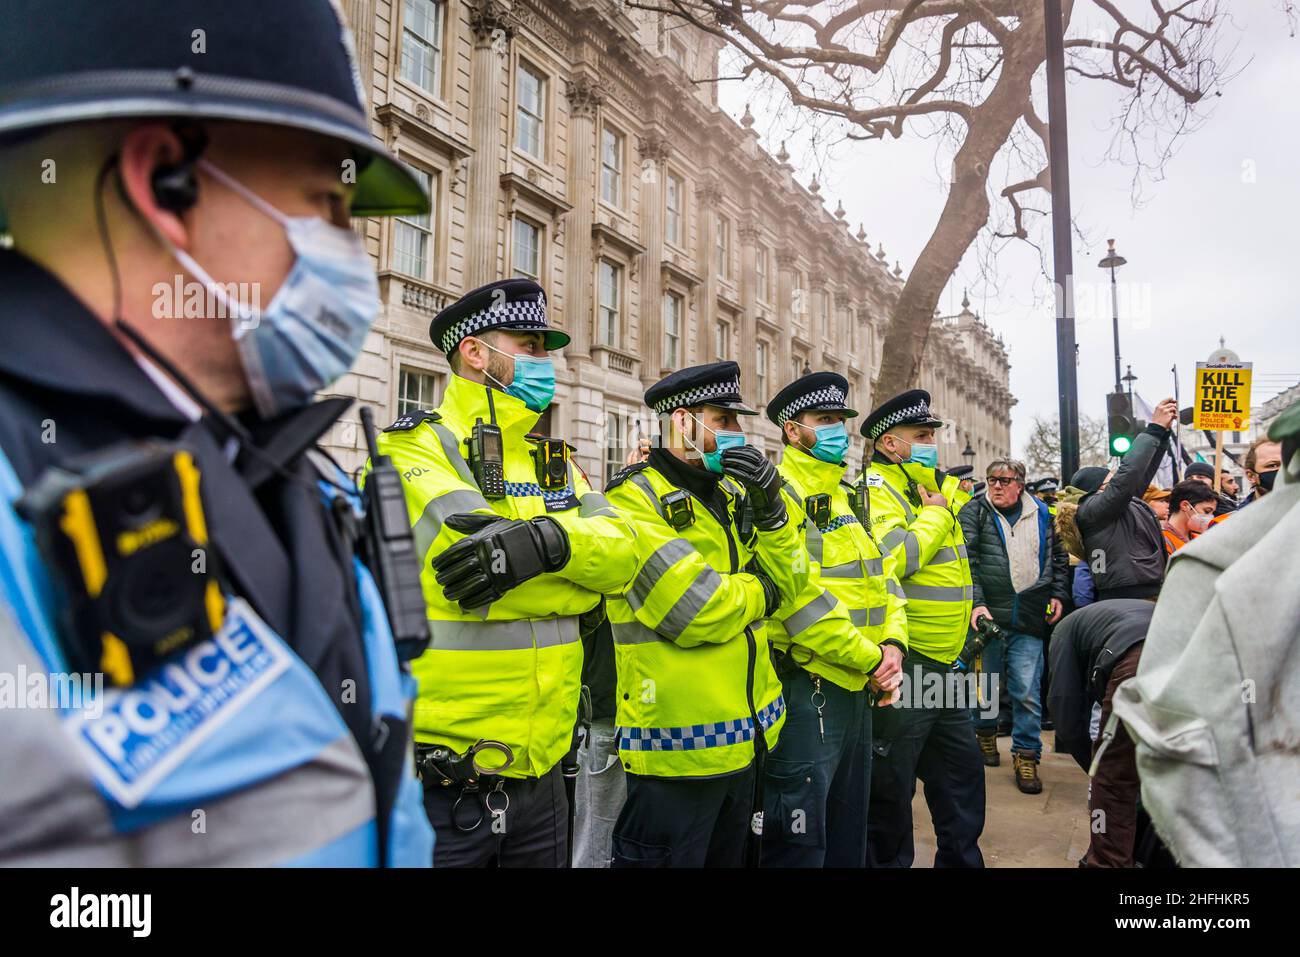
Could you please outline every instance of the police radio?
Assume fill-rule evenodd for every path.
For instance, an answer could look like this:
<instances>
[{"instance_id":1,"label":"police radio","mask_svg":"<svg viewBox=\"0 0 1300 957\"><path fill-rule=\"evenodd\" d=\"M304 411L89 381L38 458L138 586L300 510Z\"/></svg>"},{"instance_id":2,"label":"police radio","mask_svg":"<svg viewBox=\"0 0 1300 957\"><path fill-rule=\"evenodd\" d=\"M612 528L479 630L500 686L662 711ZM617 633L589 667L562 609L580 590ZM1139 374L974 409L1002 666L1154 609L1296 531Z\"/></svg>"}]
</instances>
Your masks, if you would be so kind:
<instances>
[{"instance_id":1,"label":"police radio","mask_svg":"<svg viewBox=\"0 0 1300 957\"><path fill-rule=\"evenodd\" d=\"M569 483L568 474L569 470L570 450L566 443L557 439L546 438L538 440L532 451L538 485L544 491L552 491L566 488Z\"/></svg>"},{"instance_id":2,"label":"police radio","mask_svg":"<svg viewBox=\"0 0 1300 957\"><path fill-rule=\"evenodd\" d=\"M808 517L819 529L824 531L831 521L831 502L830 495L825 493L818 493L808 497L805 501L805 510Z\"/></svg>"},{"instance_id":3,"label":"police radio","mask_svg":"<svg viewBox=\"0 0 1300 957\"><path fill-rule=\"evenodd\" d=\"M424 652L430 639L426 609L420 578L421 557L417 555L400 474L388 456L380 454L377 447L373 417L369 407L361 406L360 414L371 463L364 487L366 533L361 540L364 562L373 574L383 599L399 660L412 660Z\"/></svg>"},{"instance_id":4,"label":"police radio","mask_svg":"<svg viewBox=\"0 0 1300 957\"><path fill-rule=\"evenodd\" d=\"M45 472L14 505L31 527L61 598L58 626L70 670L102 672L111 686L127 686L171 654L207 639L220 630L225 614L225 602L208 536L200 489L201 477L191 452L178 444L153 441L122 443L74 458Z\"/></svg>"},{"instance_id":5,"label":"police radio","mask_svg":"<svg viewBox=\"0 0 1300 957\"><path fill-rule=\"evenodd\" d=\"M851 487L848 494L850 509L859 522L870 532L871 526L869 496L863 483Z\"/></svg>"}]
</instances>

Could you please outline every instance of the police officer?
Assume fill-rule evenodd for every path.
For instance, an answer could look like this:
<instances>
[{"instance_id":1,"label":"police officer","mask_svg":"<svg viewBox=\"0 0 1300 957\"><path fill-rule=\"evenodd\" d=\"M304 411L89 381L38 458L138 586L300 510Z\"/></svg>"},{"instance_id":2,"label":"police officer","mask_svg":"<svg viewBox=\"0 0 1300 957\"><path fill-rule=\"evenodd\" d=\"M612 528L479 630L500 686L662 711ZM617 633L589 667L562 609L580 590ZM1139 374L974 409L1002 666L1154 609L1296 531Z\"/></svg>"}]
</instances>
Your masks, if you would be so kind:
<instances>
[{"instance_id":1,"label":"police officer","mask_svg":"<svg viewBox=\"0 0 1300 957\"><path fill-rule=\"evenodd\" d=\"M974 470L974 466L969 464L963 464L947 470L949 475L958 478L961 490L969 495L973 492L974 480L971 476Z\"/></svg>"},{"instance_id":2,"label":"police officer","mask_svg":"<svg viewBox=\"0 0 1300 957\"><path fill-rule=\"evenodd\" d=\"M767 623L788 712L779 747L767 763L763 866L862 867L866 864L871 745L871 692L882 692L882 705L891 698L901 679L901 663L907 647L905 600L893 570L894 560L873 540L863 498L844 476L849 441L845 420L859 414L846 405L848 381L833 372L813 372L784 387L767 406L769 419L781 429L784 447L779 469L787 491L806 515L805 537L814 587L831 598L834 608L816 619L806 608L818 609L816 601Z\"/></svg>"},{"instance_id":3,"label":"police officer","mask_svg":"<svg viewBox=\"0 0 1300 957\"><path fill-rule=\"evenodd\" d=\"M923 782L938 841L935 866L983 866L978 840L983 828L985 799L983 765L976 743L970 710L977 702L966 699L965 688L945 679L965 644L972 607L972 580L957 511L969 500L956 479L937 468L936 429L944 424L930 414L930 394L917 388L893 397L872 411L861 428L873 452L861 480L869 501L873 530L883 546L893 554L907 602L908 644L900 706L877 713L874 725L875 748L870 815L870 850L872 866L911 866L914 856L911 804L918 776Z\"/></svg>"},{"instance_id":4,"label":"police officer","mask_svg":"<svg viewBox=\"0 0 1300 957\"><path fill-rule=\"evenodd\" d=\"M312 400L355 361L378 308L376 273L348 218L429 210L420 186L369 131L346 28L329 0L230 0L217 8L197 0L139 0L129 11L93 0L8 0L0 9L0 203L13 248L0 254L0 583L0 601L18 628L0 632L0 670L54 679L70 673L104 676L104 687L78 708L10 711L0 743L0 765L12 769L0 794L0 863L107 865L424 864L431 858L432 833L420 810L403 678L373 572L353 554L376 543L359 529L355 486L312 446L351 404L345 399ZM206 31L202 50L191 37L197 23Z\"/></svg>"},{"instance_id":5,"label":"police officer","mask_svg":"<svg viewBox=\"0 0 1300 957\"><path fill-rule=\"evenodd\" d=\"M632 529L589 484L564 442L531 433L554 394L555 376L549 352L566 346L570 337L548 325L543 287L527 279L507 279L473 290L435 316L430 326L431 341L447 354L453 375L439 407L402 416L380 436L379 447L402 471L432 636L430 648L414 665L420 688L415 714L417 764L425 786L425 807L438 835L437 866L565 866L569 812L559 762L572 748L583 657L579 618L601 610L601 593L619 590L635 568Z\"/></svg>"},{"instance_id":6,"label":"police officer","mask_svg":"<svg viewBox=\"0 0 1300 957\"><path fill-rule=\"evenodd\" d=\"M829 599L809 591L809 572L798 515L782 493L781 475L758 449L745 443L739 416L757 414L741 401L738 364L720 362L678 370L646 390L645 403L660 417L661 436L646 461L622 469L606 488L611 502L636 525L638 567L622 595L609 601L617 670L618 748L627 776L627 799L613 832L613 866L736 866L745 861L751 815L763 808L758 764L776 743L786 708L771 662L763 620L797 597L813 601L803 612L814 621L832 608ZM749 860L756 863L752 838Z\"/></svg>"}]
</instances>

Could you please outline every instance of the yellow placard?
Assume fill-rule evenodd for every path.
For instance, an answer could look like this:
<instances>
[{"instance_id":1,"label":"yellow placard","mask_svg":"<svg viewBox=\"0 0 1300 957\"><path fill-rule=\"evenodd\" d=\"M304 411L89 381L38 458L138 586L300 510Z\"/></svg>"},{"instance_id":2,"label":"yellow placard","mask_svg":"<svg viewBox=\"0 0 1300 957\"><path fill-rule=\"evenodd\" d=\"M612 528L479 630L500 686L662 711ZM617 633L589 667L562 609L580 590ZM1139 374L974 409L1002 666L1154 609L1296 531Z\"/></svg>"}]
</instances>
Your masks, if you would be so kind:
<instances>
[{"instance_id":1,"label":"yellow placard","mask_svg":"<svg viewBox=\"0 0 1300 957\"><path fill-rule=\"evenodd\" d=\"M1197 362L1196 373L1193 426L1198 430L1243 432L1249 429L1252 363L1217 363Z\"/></svg>"}]
</instances>

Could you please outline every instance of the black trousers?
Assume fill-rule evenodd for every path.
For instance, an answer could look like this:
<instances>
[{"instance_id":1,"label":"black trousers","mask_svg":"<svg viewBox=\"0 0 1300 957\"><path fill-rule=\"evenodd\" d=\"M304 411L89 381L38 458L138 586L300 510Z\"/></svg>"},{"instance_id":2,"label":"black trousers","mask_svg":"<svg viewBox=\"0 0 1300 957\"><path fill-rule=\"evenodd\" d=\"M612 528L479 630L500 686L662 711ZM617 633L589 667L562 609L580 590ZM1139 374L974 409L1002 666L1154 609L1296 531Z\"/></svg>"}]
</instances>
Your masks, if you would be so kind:
<instances>
[{"instance_id":1,"label":"black trousers","mask_svg":"<svg viewBox=\"0 0 1300 957\"><path fill-rule=\"evenodd\" d=\"M911 652L904 659L903 706L878 709L874 716L874 749L869 817L869 864L874 867L911 867L914 857L912 802L918 777L924 784L924 794L934 823L937 846L935 867L983 867L983 859L978 844L985 820L984 768L971 720L972 701L945 693L938 702L923 694L922 677L943 681L951 672L950 666Z\"/></svg>"},{"instance_id":2,"label":"black trousers","mask_svg":"<svg viewBox=\"0 0 1300 957\"><path fill-rule=\"evenodd\" d=\"M763 867L864 867L866 863L868 810L871 770L871 711L866 690L851 692L825 679L819 680L823 700L820 726L813 698L817 679L800 668L782 682L787 715L776 749L768 757L764 796Z\"/></svg>"},{"instance_id":3,"label":"black trousers","mask_svg":"<svg viewBox=\"0 0 1300 957\"><path fill-rule=\"evenodd\" d=\"M744 865L755 777L754 765L744 770L714 778L667 778L627 774L627 798L614 829L612 867L740 867Z\"/></svg>"},{"instance_id":4,"label":"black trousers","mask_svg":"<svg viewBox=\"0 0 1300 957\"><path fill-rule=\"evenodd\" d=\"M434 867L487 867L564 868L567 860L568 804L561 772L558 765L539 778L506 779L500 792L463 792L457 787L426 787L424 793L425 810L435 831Z\"/></svg>"}]
</instances>

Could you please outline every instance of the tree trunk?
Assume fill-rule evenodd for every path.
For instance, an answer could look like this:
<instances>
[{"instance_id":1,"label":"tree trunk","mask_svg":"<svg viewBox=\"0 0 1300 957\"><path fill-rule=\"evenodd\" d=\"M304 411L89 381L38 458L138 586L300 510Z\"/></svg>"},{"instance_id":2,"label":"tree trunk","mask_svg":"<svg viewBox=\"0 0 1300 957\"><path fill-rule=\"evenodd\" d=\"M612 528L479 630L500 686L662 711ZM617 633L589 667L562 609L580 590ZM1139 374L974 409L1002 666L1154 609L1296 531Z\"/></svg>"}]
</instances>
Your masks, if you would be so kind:
<instances>
[{"instance_id":1,"label":"tree trunk","mask_svg":"<svg viewBox=\"0 0 1300 957\"><path fill-rule=\"evenodd\" d=\"M938 223L904 284L886 330L881 367L871 393L875 404L916 385L921 361L941 294L965 254L989 219L988 179L991 165L1030 100L1032 78L1046 57L1041 5L1035 5L1038 13L1025 16L1009 41L1001 74L988 98L971 112L965 138L953 161L954 179Z\"/></svg>"}]
</instances>

